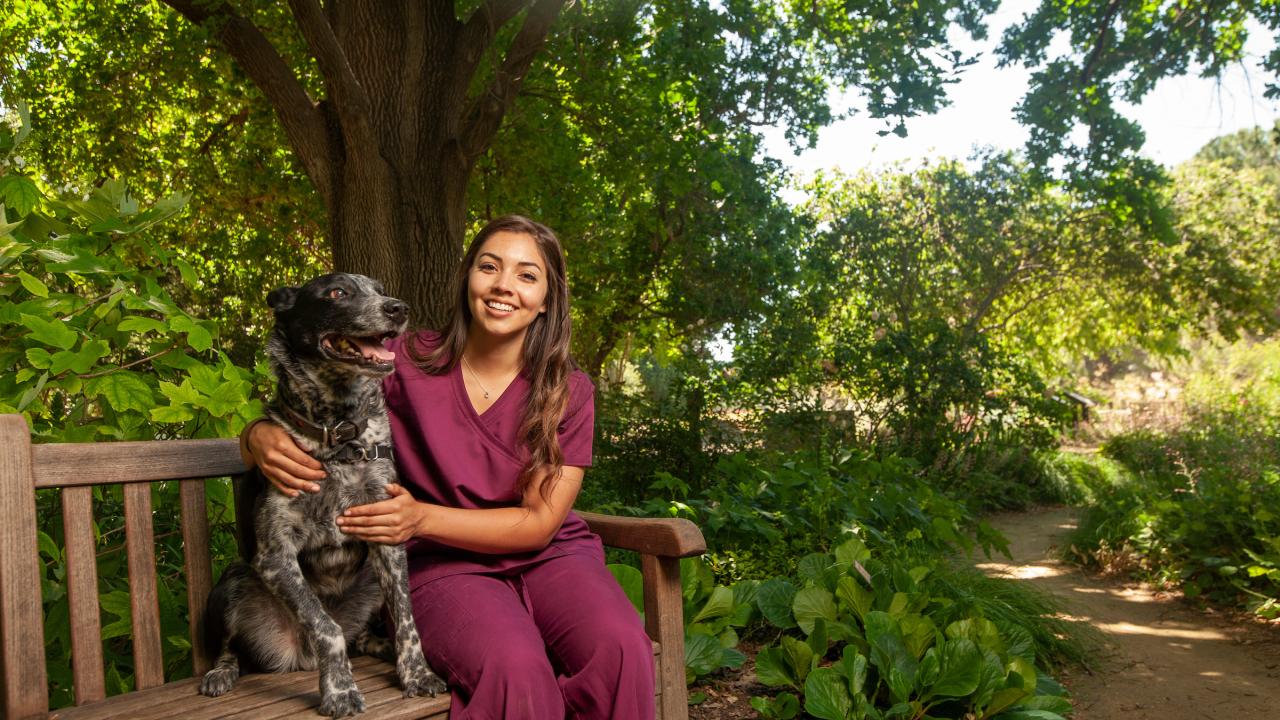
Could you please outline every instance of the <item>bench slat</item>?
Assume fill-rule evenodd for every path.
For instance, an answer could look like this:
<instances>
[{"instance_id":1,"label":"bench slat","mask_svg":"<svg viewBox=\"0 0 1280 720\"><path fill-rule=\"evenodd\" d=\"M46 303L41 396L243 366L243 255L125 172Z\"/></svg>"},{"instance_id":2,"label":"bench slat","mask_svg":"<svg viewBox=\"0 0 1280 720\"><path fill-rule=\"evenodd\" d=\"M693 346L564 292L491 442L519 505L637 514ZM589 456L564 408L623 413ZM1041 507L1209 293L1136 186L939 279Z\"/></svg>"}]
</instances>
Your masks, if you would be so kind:
<instances>
[{"instance_id":1,"label":"bench slat","mask_svg":"<svg viewBox=\"0 0 1280 720\"><path fill-rule=\"evenodd\" d=\"M161 720L165 718L180 718L184 720L214 720L232 713L245 711L279 702L283 698L318 688L318 673L313 670L284 674L254 673L242 676L229 693L217 698L208 698L198 694L199 679L178 681L145 692L111 698L104 705L119 702L108 714L94 716L96 720L115 718L119 720ZM358 684L366 679L386 670L390 666L372 657L363 656L352 659L353 674ZM136 695L143 697L133 702L121 702Z\"/></svg>"},{"instance_id":2,"label":"bench slat","mask_svg":"<svg viewBox=\"0 0 1280 720\"><path fill-rule=\"evenodd\" d=\"M205 647L204 626L204 615L212 583L212 574L210 556L210 535L205 493L204 480L182 480L180 486L181 513L189 616L190 641L192 649L193 674L198 677L209 671L211 664Z\"/></svg>"},{"instance_id":3,"label":"bench slat","mask_svg":"<svg viewBox=\"0 0 1280 720\"><path fill-rule=\"evenodd\" d=\"M208 698L198 694L199 680L194 678L170 683L161 687L114 697L93 705L54 711L50 720L212 720L216 718L268 718L285 716L316 717L314 709L319 704L317 671L301 671L287 674L252 674L242 677L231 692L218 698ZM401 718L446 717L449 705L448 694L436 698L402 699L393 665L368 657L359 657L352 660L353 673L358 685L365 694L368 710L360 716L361 720L389 720Z\"/></svg>"},{"instance_id":4,"label":"bench slat","mask_svg":"<svg viewBox=\"0 0 1280 720\"><path fill-rule=\"evenodd\" d=\"M235 439L204 439L200 440L183 440L44 444L31 447L32 469L36 488L129 483L150 481L216 477L245 472Z\"/></svg>"},{"instance_id":5,"label":"bench slat","mask_svg":"<svg viewBox=\"0 0 1280 720\"><path fill-rule=\"evenodd\" d=\"M65 487L61 492L64 532L66 544L65 551L72 651L71 656L76 704L81 705L105 699L105 684L96 559L96 541L93 528L92 487Z\"/></svg>"},{"instance_id":6,"label":"bench slat","mask_svg":"<svg viewBox=\"0 0 1280 720\"><path fill-rule=\"evenodd\" d=\"M0 518L4 518L0 525L0 690L3 694L0 716L11 718L42 717L47 709L47 681L42 624L41 575L37 542L36 502L32 487L32 458L29 427L21 415L2 415L0 419Z\"/></svg>"},{"instance_id":7,"label":"bench slat","mask_svg":"<svg viewBox=\"0 0 1280 720\"><path fill-rule=\"evenodd\" d=\"M132 620L133 652L135 664L135 687L140 690L156 687L164 684L160 629L151 498L151 486L148 482L124 485L126 539Z\"/></svg>"}]
</instances>

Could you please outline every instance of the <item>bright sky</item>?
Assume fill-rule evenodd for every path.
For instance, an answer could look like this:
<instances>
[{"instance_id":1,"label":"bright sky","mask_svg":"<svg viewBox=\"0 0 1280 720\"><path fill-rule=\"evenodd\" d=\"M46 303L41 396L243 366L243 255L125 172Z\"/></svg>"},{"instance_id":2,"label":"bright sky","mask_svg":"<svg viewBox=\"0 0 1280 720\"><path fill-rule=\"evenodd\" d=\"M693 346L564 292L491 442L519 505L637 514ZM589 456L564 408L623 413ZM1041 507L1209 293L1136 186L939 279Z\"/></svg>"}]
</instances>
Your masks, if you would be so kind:
<instances>
[{"instance_id":1,"label":"bright sky","mask_svg":"<svg viewBox=\"0 0 1280 720\"><path fill-rule=\"evenodd\" d=\"M983 57L947 90L952 104L936 114L907 120L908 137L876 135L886 124L861 114L824 128L816 148L795 156L780 131L766 133L766 153L781 160L803 178L817 170L837 167L849 173L865 168L878 169L895 162L932 157L964 158L975 145L988 145L1013 150L1024 145L1029 133L1013 118L1013 109L1025 92L1030 73L1019 67L996 69L993 50L1005 28L1038 5L1038 0L1008 0L988 20L989 38L976 44L961 32L965 52L983 51ZM1218 81L1187 77L1163 80L1129 116L1138 120L1148 136L1142 153L1168 166L1189 159L1202 146L1214 137L1256 125L1270 126L1280 114L1280 103L1263 98L1267 77L1256 63L1270 48L1272 41L1260 28L1251 33L1245 67L1234 67ZM859 105L855 96L852 103L836 99L837 110Z\"/></svg>"}]
</instances>

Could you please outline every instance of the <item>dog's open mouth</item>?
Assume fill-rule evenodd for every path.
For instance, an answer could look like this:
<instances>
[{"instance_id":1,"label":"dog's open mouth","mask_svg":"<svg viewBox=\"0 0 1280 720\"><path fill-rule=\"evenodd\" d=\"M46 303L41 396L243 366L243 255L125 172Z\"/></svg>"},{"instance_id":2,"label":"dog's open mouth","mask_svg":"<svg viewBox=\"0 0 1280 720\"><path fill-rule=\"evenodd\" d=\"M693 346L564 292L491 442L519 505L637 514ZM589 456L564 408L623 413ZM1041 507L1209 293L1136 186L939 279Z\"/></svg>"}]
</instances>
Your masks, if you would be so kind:
<instances>
[{"instance_id":1,"label":"dog's open mouth","mask_svg":"<svg viewBox=\"0 0 1280 720\"><path fill-rule=\"evenodd\" d=\"M386 348L384 343L395 337L397 333L387 333L378 336L360 337L334 334L325 336L321 342L322 347L334 358L346 362L381 368L388 368L394 365L395 354Z\"/></svg>"}]
</instances>

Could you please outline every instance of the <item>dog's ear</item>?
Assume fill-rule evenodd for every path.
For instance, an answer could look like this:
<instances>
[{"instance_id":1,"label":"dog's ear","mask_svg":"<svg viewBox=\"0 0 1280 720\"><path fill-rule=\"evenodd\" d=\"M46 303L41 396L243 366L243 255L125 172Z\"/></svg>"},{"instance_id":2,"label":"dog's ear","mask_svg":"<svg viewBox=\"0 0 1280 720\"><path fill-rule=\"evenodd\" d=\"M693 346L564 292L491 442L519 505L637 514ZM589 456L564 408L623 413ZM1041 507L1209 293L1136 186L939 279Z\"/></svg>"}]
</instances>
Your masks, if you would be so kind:
<instances>
[{"instance_id":1,"label":"dog's ear","mask_svg":"<svg viewBox=\"0 0 1280 720\"><path fill-rule=\"evenodd\" d=\"M273 311L278 313L290 309L294 304L300 289L296 287L282 287L271 291L268 295L266 299L267 304Z\"/></svg>"}]
</instances>

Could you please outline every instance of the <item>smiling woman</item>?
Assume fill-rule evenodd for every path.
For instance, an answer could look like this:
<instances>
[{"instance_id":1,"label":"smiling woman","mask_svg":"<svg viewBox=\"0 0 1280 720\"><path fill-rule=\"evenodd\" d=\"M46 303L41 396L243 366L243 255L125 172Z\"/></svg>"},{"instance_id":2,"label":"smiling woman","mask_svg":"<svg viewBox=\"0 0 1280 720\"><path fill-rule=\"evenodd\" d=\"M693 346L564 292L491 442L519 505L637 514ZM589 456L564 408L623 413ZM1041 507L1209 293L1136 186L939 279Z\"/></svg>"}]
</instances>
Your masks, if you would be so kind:
<instances>
[{"instance_id":1,"label":"smiling woman","mask_svg":"<svg viewBox=\"0 0 1280 720\"><path fill-rule=\"evenodd\" d=\"M653 649L632 606L605 566L601 541L571 509L593 455L594 386L568 355L571 329L564 258L558 239L548 227L516 215L491 221L475 238L454 275L454 313L441 332L421 331L387 343L397 370L383 383L401 485L389 485L390 499L346 511L336 522L347 535L379 544L407 542L414 613L429 664L446 674L454 695L451 717L590 718L651 718L655 711ZM247 442L259 467L284 491L312 490L324 479L317 463L286 445L288 438L267 422L252 428Z\"/></svg>"}]
</instances>

